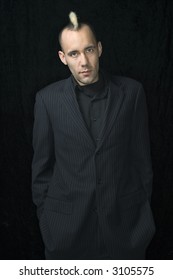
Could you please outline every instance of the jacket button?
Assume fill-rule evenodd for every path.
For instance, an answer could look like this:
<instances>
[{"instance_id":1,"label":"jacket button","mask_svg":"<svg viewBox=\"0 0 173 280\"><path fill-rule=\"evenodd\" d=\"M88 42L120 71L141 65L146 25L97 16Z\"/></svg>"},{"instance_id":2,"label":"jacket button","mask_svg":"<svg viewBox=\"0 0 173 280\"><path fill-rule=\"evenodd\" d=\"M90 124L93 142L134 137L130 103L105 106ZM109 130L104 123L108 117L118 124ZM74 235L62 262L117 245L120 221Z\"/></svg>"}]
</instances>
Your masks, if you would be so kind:
<instances>
[{"instance_id":1,"label":"jacket button","mask_svg":"<svg viewBox=\"0 0 173 280\"><path fill-rule=\"evenodd\" d=\"M99 186L102 182L102 180L100 179L98 179L98 182L97 182Z\"/></svg>"}]
</instances>

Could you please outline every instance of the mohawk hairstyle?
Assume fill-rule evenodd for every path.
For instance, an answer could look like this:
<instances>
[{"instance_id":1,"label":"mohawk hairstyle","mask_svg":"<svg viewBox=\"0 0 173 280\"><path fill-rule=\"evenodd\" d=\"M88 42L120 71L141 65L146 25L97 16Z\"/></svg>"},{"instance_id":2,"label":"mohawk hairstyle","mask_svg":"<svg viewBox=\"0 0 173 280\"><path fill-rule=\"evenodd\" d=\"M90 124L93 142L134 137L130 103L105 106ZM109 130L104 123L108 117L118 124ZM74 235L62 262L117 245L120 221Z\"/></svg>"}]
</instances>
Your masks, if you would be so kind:
<instances>
[{"instance_id":1,"label":"mohawk hairstyle","mask_svg":"<svg viewBox=\"0 0 173 280\"><path fill-rule=\"evenodd\" d=\"M75 12L71 11L69 14L69 20L70 20L67 24L62 27L59 33L58 40L59 38L59 44L62 50L61 37L62 33L64 29L67 29L76 31L80 30L84 25L88 26L93 34L93 35L97 43L98 41L98 39L95 31L93 27L90 23L86 22L80 22L79 23L78 18Z\"/></svg>"},{"instance_id":2,"label":"mohawk hairstyle","mask_svg":"<svg viewBox=\"0 0 173 280\"><path fill-rule=\"evenodd\" d=\"M69 14L69 18L72 25L74 26L74 30L77 30L79 25L77 16L75 12L70 12Z\"/></svg>"}]
</instances>

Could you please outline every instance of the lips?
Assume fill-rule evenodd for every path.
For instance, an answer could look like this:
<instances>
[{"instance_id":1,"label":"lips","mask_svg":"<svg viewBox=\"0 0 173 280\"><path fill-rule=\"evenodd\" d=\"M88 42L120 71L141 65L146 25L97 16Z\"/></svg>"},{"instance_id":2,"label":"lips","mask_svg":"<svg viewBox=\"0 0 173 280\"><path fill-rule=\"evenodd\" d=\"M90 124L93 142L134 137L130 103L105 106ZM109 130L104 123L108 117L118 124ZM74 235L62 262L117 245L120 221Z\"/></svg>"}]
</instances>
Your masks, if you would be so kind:
<instances>
[{"instance_id":1,"label":"lips","mask_svg":"<svg viewBox=\"0 0 173 280\"><path fill-rule=\"evenodd\" d=\"M82 74L88 74L92 71L90 70L85 70L80 72Z\"/></svg>"}]
</instances>

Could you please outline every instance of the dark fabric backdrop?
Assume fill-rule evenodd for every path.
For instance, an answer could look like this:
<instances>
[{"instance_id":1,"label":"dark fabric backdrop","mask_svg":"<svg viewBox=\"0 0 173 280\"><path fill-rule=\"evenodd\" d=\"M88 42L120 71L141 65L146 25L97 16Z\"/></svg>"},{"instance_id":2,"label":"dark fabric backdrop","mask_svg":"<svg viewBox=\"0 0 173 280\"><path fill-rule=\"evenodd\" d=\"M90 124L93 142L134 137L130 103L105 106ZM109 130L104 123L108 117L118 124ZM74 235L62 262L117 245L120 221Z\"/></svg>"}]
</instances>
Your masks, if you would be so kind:
<instances>
[{"instance_id":1,"label":"dark fabric backdrop","mask_svg":"<svg viewBox=\"0 0 173 280\"><path fill-rule=\"evenodd\" d=\"M50 83L68 76L69 72L57 58L57 36L59 28L66 20L70 10L76 11L81 19L88 20L94 25L104 48L101 61L101 65L112 73L131 77L142 82L146 92L148 107L152 158L154 174L152 205L157 228L156 234L148 250L148 259L173 259L173 193L172 189L173 183L173 65L172 61L173 51L173 1L165 0L94 0L78 0L0 0L1 44L0 58L1 76L0 84L1 88L0 102L1 114L0 137L0 169L1 173L0 196L0 259L43 259L43 246L38 228L38 224L31 196L31 163L33 154L32 145L33 110L35 95L39 89Z\"/></svg>"}]
</instances>

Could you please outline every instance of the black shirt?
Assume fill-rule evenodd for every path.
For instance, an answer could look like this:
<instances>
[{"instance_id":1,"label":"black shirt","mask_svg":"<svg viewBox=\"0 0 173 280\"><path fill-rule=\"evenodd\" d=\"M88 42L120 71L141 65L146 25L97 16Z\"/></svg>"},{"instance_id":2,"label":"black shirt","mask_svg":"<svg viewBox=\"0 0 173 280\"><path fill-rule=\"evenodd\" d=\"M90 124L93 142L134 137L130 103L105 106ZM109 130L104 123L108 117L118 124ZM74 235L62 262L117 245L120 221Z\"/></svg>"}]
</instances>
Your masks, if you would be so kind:
<instances>
[{"instance_id":1,"label":"black shirt","mask_svg":"<svg viewBox=\"0 0 173 280\"><path fill-rule=\"evenodd\" d=\"M84 120L92 137L95 142L99 141L99 134L101 129L107 102L108 91L106 88L106 82L102 74L99 75L99 79L98 81L94 83L89 85L83 86L78 85L77 82L73 79L75 87L75 91L80 110Z\"/></svg>"}]
</instances>

